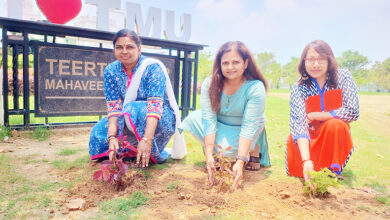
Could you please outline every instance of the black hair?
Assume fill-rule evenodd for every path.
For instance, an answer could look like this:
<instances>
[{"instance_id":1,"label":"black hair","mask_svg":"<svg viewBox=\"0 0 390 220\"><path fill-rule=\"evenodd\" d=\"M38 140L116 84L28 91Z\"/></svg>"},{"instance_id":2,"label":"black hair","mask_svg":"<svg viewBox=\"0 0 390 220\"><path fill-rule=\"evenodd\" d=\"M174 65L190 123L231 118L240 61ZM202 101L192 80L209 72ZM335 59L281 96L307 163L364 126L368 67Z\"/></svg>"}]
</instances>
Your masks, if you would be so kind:
<instances>
[{"instance_id":1,"label":"black hair","mask_svg":"<svg viewBox=\"0 0 390 220\"><path fill-rule=\"evenodd\" d=\"M114 48L117 41L119 37L128 37L135 42L135 43L139 48L141 45L141 40L137 34L133 31L128 29L121 29L114 35L113 42Z\"/></svg>"}]
</instances>

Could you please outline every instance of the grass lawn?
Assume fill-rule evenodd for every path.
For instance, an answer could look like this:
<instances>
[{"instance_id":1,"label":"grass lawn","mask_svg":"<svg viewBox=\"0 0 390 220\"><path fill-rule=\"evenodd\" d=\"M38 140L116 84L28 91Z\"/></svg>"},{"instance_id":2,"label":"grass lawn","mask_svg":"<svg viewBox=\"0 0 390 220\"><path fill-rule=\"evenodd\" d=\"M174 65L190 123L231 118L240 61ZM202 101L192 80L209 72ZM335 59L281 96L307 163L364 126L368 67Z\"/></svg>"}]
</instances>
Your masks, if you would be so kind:
<instances>
[{"instance_id":1,"label":"grass lawn","mask_svg":"<svg viewBox=\"0 0 390 220\"><path fill-rule=\"evenodd\" d=\"M390 153L387 148L390 146L390 137L387 131L383 131L387 128L381 122L389 121L389 106L377 106L376 110L380 108L379 112L383 112L382 116L371 111L371 103L366 104L366 100L370 100L377 99L379 104L381 100L385 97L389 99L390 95L377 94L363 95L359 94L360 102L360 118L351 124L351 131L354 144L355 150L352 156L342 174L347 177L345 184L352 186L371 186L378 185L385 186L390 190ZM287 92L282 96L277 93L271 92L268 96L266 102L266 126L268 137L270 154L273 166L270 169L271 173L270 178L277 178L285 176L284 154L286 137L289 131L289 101ZM369 116L374 114L382 119L380 120L372 120Z\"/></svg>"},{"instance_id":2,"label":"grass lawn","mask_svg":"<svg viewBox=\"0 0 390 220\"><path fill-rule=\"evenodd\" d=\"M84 135L82 140L78 140L79 136L72 137L72 133L62 136L59 142L54 138L42 142L42 146L47 146L44 151L35 151L31 147L32 154L12 157L9 153L0 153L0 219L16 219L28 219L30 215L48 217L51 209L57 211L61 206L58 202L61 188L70 189L84 178L89 178L93 175L85 168L89 161L87 142L88 134ZM341 183L348 187L368 187L383 193L375 199L390 207L390 153L387 148L390 144L390 132L388 128L390 123L390 95L360 94L360 117L358 121L351 123L355 151L342 174L347 178ZM285 169L285 143L289 130L289 93L285 91L271 91L267 94L266 105L266 125L272 166L267 169L267 179L263 181L276 182L282 180L292 184L297 179L286 176ZM98 207L98 213L91 213L98 218L107 219L109 215L116 216L112 212L121 213L128 218L132 218L136 215L135 208L146 204L147 198L141 193L136 192L128 198L116 198L105 201ZM157 180L158 176L152 176L151 171L166 169L170 163L181 163L204 167L205 163L202 147L196 139L189 134L185 133L188 153L184 159L178 162L169 159L168 163L156 165L144 170L146 176ZM32 167L43 170L48 169L48 174L30 179L29 175L38 175L34 172L22 176L23 170ZM15 147L14 152L21 152L28 144L17 145L19 140L17 136L13 140ZM65 179L51 181L51 172L65 175ZM169 190L175 188L179 184L176 179L165 187ZM70 117L66 119L58 117L58 120L77 120L77 117ZM68 179L67 174L72 174L78 178ZM7 143L0 142L0 147L6 147ZM232 215L231 219L238 219L239 216ZM46 153L54 149L58 152ZM194 168L190 167L192 173ZM166 172L161 170L160 174ZM199 109L199 99L197 103Z\"/></svg>"},{"instance_id":3,"label":"grass lawn","mask_svg":"<svg viewBox=\"0 0 390 220\"><path fill-rule=\"evenodd\" d=\"M390 95L376 94L372 94L360 97L362 103L360 109L361 115L359 119L351 124L351 129L355 150L352 156L343 172L346 177L344 184L355 187L370 186L385 186L390 190L390 151L387 149L390 144L390 136L386 133L377 131L384 127L365 116L371 114L371 109L366 106L363 100L375 98L379 100L385 97L390 98ZM285 145L286 139L289 133L289 91L283 91L273 90L267 94L266 103L266 128L268 137L270 157L272 165L269 169L270 173L269 178L273 178L278 179L283 178L287 178L285 170ZM197 164L201 166L204 164L204 158L200 143L191 135L185 132L185 136L189 153L185 158L183 162L187 164ZM389 121L390 114L385 112L382 119ZM384 108L383 111L389 111Z\"/></svg>"},{"instance_id":4,"label":"grass lawn","mask_svg":"<svg viewBox=\"0 0 390 220\"><path fill-rule=\"evenodd\" d=\"M377 100L378 103L385 98L390 99L390 95L379 93L363 93L358 95L360 96L360 117L358 121L351 123L351 128L355 150L345 170L343 175L347 176L347 183L354 186L375 185L375 184L384 185L390 188L390 154L386 147L390 145L389 133L381 131L386 129L386 123L384 127L380 121L389 121L390 113L390 109L389 104L381 107L384 109L372 108L372 103L365 100ZM285 144L286 138L289 132L289 91L285 90L272 90L267 94L266 105L266 125L272 166L269 168L270 178L285 178L285 163L284 159L285 155ZM185 133L189 153L182 162L189 164L197 164L201 166L204 162L203 150L196 139L187 133ZM49 118L49 123L60 122L89 121L95 121L99 120L98 116L70 116L68 117L53 117ZM23 123L23 116L11 116L10 121L13 125ZM44 123L44 118L36 118L31 113L31 123ZM30 99L30 106L34 107L34 101L32 96ZM197 108L200 108L200 97L198 94ZM11 108L13 104L12 97L9 98ZM375 115L377 118L372 119L370 115ZM20 104L22 107L22 97L20 97ZM377 113L383 111L382 115Z\"/></svg>"},{"instance_id":5,"label":"grass lawn","mask_svg":"<svg viewBox=\"0 0 390 220\"><path fill-rule=\"evenodd\" d=\"M60 117L48 117L48 122L51 123L57 123L76 122L90 122L97 121L99 120L99 116L64 116ZM10 115L9 118L10 125L23 125L23 115ZM31 113L30 116L30 124L44 124L45 122L45 117L35 117L35 113ZM29 99L29 103L31 111L32 110L34 110L35 106L35 102L34 97L32 94ZM14 107L14 103L13 96L9 96L8 99L9 105L9 109L13 109ZM21 95L19 98L19 108L22 109L23 107L23 98Z\"/></svg>"}]
</instances>

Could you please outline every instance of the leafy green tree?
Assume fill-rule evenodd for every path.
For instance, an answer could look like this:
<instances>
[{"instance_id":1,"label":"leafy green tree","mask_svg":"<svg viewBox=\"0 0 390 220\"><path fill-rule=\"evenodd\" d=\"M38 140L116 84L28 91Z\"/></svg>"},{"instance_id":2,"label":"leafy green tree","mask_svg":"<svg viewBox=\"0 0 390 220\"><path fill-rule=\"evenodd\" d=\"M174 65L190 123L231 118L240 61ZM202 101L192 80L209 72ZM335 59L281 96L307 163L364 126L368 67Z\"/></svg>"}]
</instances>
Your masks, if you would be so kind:
<instances>
[{"instance_id":1,"label":"leafy green tree","mask_svg":"<svg viewBox=\"0 0 390 220\"><path fill-rule=\"evenodd\" d=\"M280 78L282 73L282 69L281 64L277 63L275 59L274 53L264 52L256 55L256 61L259 66L261 71L264 75L271 89L272 88L279 88Z\"/></svg>"},{"instance_id":2,"label":"leafy green tree","mask_svg":"<svg viewBox=\"0 0 390 220\"><path fill-rule=\"evenodd\" d=\"M212 56L213 55L209 52L200 51L199 55L198 66L198 76L197 80L198 82L202 82L210 75L211 75L213 63Z\"/></svg>"},{"instance_id":3,"label":"leafy green tree","mask_svg":"<svg viewBox=\"0 0 390 220\"><path fill-rule=\"evenodd\" d=\"M291 86L299 79L298 66L300 59L296 57L291 57L291 61L285 65L283 67L283 71L282 75L283 75L284 82L288 84L291 89Z\"/></svg>"},{"instance_id":4,"label":"leafy green tree","mask_svg":"<svg viewBox=\"0 0 390 220\"><path fill-rule=\"evenodd\" d=\"M369 61L367 57L360 54L356 51L353 51L349 50L342 53L342 56L337 59L339 64L340 68L345 68L351 71L355 81L358 85L362 85L367 83L368 73L368 69L365 67L368 65Z\"/></svg>"},{"instance_id":5,"label":"leafy green tree","mask_svg":"<svg viewBox=\"0 0 390 220\"><path fill-rule=\"evenodd\" d=\"M375 62L375 63L371 68L369 71L369 81L388 90L390 90L390 58L387 59L381 63L382 62Z\"/></svg>"},{"instance_id":6,"label":"leafy green tree","mask_svg":"<svg viewBox=\"0 0 390 220\"><path fill-rule=\"evenodd\" d=\"M273 53L264 52L256 55L256 61L259 66L261 71L265 71L269 65L275 62L275 57Z\"/></svg>"}]
</instances>

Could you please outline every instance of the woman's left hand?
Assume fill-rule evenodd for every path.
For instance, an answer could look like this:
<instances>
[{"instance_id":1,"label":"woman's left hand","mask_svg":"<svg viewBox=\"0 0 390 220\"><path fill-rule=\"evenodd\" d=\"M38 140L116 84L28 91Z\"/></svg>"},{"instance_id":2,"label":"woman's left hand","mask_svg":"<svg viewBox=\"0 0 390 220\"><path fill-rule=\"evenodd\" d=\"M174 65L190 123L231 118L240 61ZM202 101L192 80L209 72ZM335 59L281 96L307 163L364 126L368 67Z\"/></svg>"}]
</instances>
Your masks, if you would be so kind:
<instances>
[{"instance_id":1,"label":"woman's left hand","mask_svg":"<svg viewBox=\"0 0 390 220\"><path fill-rule=\"evenodd\" d=\"M152 146L144 140L141 140L139 143L137 148L138 150L137 158L136 163L139 167L140 166L144 168L144 167L148 167L149 163L150 155Z\"/></svg>"},{"instance_id":2,"label":"woman's left hand","mask_svg":"<svg viewBox=\"0 0 390 220\"><path fill-rule=\"evenodd\" d=\"M237 190L239 185L239 181L243 178L243 173L244 161L242 160L237 160L235 164L233 166L233 175L234 177L233 188L235 192Z\"/></svg>"}]
</instances>

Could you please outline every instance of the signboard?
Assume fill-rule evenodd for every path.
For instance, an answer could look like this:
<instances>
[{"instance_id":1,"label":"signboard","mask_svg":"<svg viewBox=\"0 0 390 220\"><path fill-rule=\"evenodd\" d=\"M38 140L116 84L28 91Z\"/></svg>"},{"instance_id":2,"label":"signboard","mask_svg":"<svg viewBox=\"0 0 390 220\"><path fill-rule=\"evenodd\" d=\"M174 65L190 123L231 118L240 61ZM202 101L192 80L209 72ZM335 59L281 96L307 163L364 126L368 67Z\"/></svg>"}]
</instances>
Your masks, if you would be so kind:
<instances>
[{"instance_id":1,"label":"signboard","mask_svg":"<svg viewBox=\"0 0 390 220\"><path fill-rule=\"evenodd\" d=\"M107 111L103 88L103 75L104 69L107 65L115 60L113 51L109 49L63 45L53 45L45 43L35 43L34 47L35 73L35 114L37 117L58 116L87 115L105 115ZM159 55L151 54L150 56L160 59L166 66L169 72L172 85L174 81L175 59Z\"/></svg>"}]
</instances>

